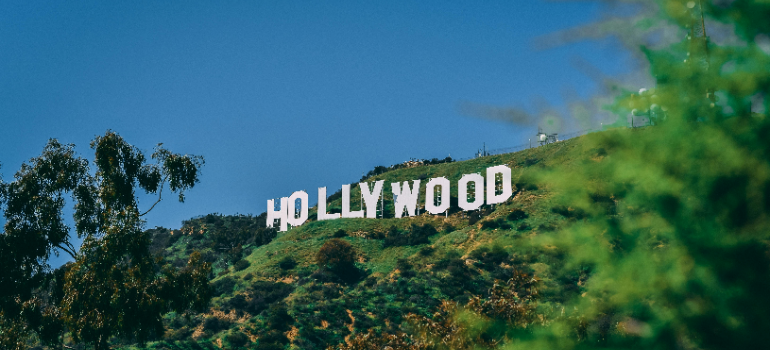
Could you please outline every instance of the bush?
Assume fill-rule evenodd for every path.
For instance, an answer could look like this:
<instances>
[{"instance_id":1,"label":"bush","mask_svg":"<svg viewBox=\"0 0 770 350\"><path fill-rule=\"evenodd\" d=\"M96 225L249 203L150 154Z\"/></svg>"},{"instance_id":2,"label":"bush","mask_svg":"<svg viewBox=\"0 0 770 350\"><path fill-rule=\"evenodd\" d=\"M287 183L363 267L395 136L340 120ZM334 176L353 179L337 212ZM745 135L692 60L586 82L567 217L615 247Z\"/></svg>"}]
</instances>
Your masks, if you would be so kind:
<instances>
[{"instance_id":1,"label":"bush","mask_svg":"<svg viewBox=\"0 0 770 350\"><path fill-rule=\"evenodd\" d=\"M325 242L316 255L316 259L319 266L324 266L333 268L348 265L353 265L357 258L357 254L354 248L347 242L336 237Z\"/></svg>"},{"instance_id":2,"label":"bush","mask_svg":"<svg viewBox=\"0 0 770 350\"><path fill-rule=\"evenodd\" d=\"M359 281L364 275L363 271L359 270L354 264L358 255L352 245L345 241L337 238L334 238L327 241L319 250L316 257L318 264L321 267L311 277L324 282L343 283L354 283Z\"/></svg>"},{"instance_id":3,"label":"bush","mask_svg":"<svg viewBox=\"0 0 770 350\"><path fill-rule=\"evenodd\" d=\"M338 238L340 238L348 236L347 232L345 230L341 229L340 229L334 233L333 236L333 237Z\"/></svg>"},{"instance_id":4,"label":"bush","mask_svg":"<svg viewBox=\"0 0 770 350\"><path fill-rule=\"evenodd\" d=\"M482 224L482 229L495 229L499 227L499 222L492 220L488 220L490 221L484 221Z\"/></svg>"},{"instance_id":5,"label":"bush","mask_svg":"<svg viewBox=\"0 0 770 350\"><path fill-rule=\"evenodd\" d=\"M426 246L422 248L421 248L419 252L420 255L425 256L430 256L435 250L435 248L431 246Z\"/></svg>"},{"instance_id":6,"label":"bush","mask_svg":"<svg viewBox=\"0 0 770 350\"><path fill-rule=\"evenodd\" d=\"M392 246L412 246L430 243L429 237L438 233L434 226L428 223L421 226L419 226L412 224L410 231L407 233L402 233L394 226L392 226L386 235L383 246L384 248Z\"/></svg>"},{"instance_id":7,"label":"bush","mask_svg":"<svg viewBox=\"0 0 770 350\"><path fill-rule=\"evenodd\" d=\"M512 227L511 225L506 222L501 218L496 219L498 220L492 220L484 221L482 224L482 229L498 229L496 228L505 229L511 229Z\"/></svg>"},{"instance_id":8,"label":"bush","mask_svg":"<svg viewBox=\"0 0 770 350\"><path fill-rule=\"evenodd\" d=\"M461 302L465 302L470 295L481 295L487 288L487 286L477 281L478 273L475 268L470 268L461 257L459 251L448 251L443 258L436 262L433 268L436 271L445 271L449 274L443 276L439 281L439 287L441 291L451 299Z\"/></svg>"},{"instance_id":9,"label":"bush","mask_svg":"<svg viewBox=\"0 0 770 350\"><path fill-rule=\"evenodd\" d=\"M402 277L407 278L414 277L416 274L414 270L413 271L413 266L405 259L398 259L395 268L399 270Z\"/></svg>"},{"instance_id":10,"label":"bush","mask_svg":"<svg viewBox=\"0 0 770 350\"><path fill-rule=\"evenodd\" d=\"M554 213L559 214L567 218L572 218L580 220L586 217L586 214L584 210L580 208L572 209L567 207L563 205L557 205L550 210Z\"/></svg>"},{"instance_id":11,"label":"bush","mask_svg":"<svg viewBox=\"0 0 770 350\"><path fill-rule=\"evenodd\" d=\"M225 304L225 308L228 309L233 309L238 311L242 311L246 308L247 304L246 298L243 294L239 294L229 299Z\"/></svg>"},{"instance_id":12,"label":"bush","mask_svg":"<svg viewBox=\"0 0 770 350\"><path fill-rule=\"evenodd\" d=\"M233 266L235 271L241 271L249 267L250 266L250 262L244 259L240 259L242 260L238 260Z\"/></svg>"},{"instance_id":13,"label":"bush","mask_svg":"<svg viewBox=\"0 0 770 350\"><path fill-rule=\"evenodd\" d=\"M535 191L539 189L538 186L532 183L528 182L520 182L515 184L517 191L521 191L525 190L530 191Z\"/></svg>"},{"instance_id":14,"label":"bush","mask_svg":"<svg viewBox=\"0 0 770 350\"><path fill-rule=\"evenodd\" d=\"M203 329L207 331L212 331L210 332L215 333L225 329L228 329L230 325L230 321L224 319L220 319L216 317L207 317L203 323Z\"/></svg>"},{"instance_id":15,"label":"bush","mask_svg":"<svg viewBox=\"0 0 770 350\"><path fill-rule=\"evenodd\" d=\"M250 342L249 338L243 333L239 331L235 331L225 337L225 341L234 347L242 347L246 345L246 344Z\"/></svg>"},{"instance_id":16,"label":"bush","mask_svg":"<svg viewBox=\"0 0 770 350\"><path fill-rule=\"evenodd\" d=\"M492 213L492 208L487 205L483 205L479 210L473 211L472 211L467 214L469 219L469 225L472 225L478 222L478 221Z\"/></svg>"},{"instance_id":17,"label":"bush","mask_svg":"<svg viewBox=\"0 0 770 350\"><path fill-rule=\"evenodd\" d=\"M282 304L272 305L268 310L266 319L270 329L279 331L280 332L285 332L290 330L292 323L293 325L294 320L288 313L286 306Z\"/></svg>"},{"instance_id":18,"label":"bush","mask_svg":"<svg viewBox=\"0 0 770 350\"><path fill-rule=\"evenodd\" d=\"M173 341L178 341L186 339L190 337L190 336L193 332L194 331L186 327L183 327L176 330L172 329L168 329L165 334L165 339Z\"/></svg>"},{"instance_id":19,"label":"bush","mask_svg":"<svg viewBox=\"0 0 770 350\"><path fill-rule=\"evenodd\" d=\"M491 271L502 263L510 260L509 254L505 249L498 245L493 245L491 248L487 247L481 247L476 249L469 254L470 258L478 261L477 264L478 265L485 270Z\"/></svg>"},{"instance_id":20,"label":"bush","mask_svg":"<svg viewBox=\"0 0 770 350\"><path fill-rule=\"evenodd\" d=\"M214 291L213 296L220 296L223 294L228 294L232 292L236 284L236 280L231 277L225 277L217 281L212 284L213 290Z\"/></svg>"},{"instance_id":21,"label":"bush","mask_svg":"<svg viewBox=\"0 0 770 350\"><path fill-rule=\"evenodd\" d=\"M244 251L241 244L238 244L238 245L228 250L225 255L228 262L233 263L237 262L241 260L244 254Z\"/></svg>"},{"instance_id":22,"label":"bush","mask_svg":"<svg viewBox=\"0 0 770 350\"><path fill-rule=\"evenodd\" d=\"M267 332L259 335L259 343L256 349L263 350L280 350L284 349L284 345L288 344L289 340L285 335L278 331L272 329Z\"/></svg>"},{"instance_id":23,"label":"bush","mask_svg":"<svg viewBox=\"0 0 770 350\"><path fill-rule=\"evenodd\" d=\"M528 214L522 210L517 208L518 209L514 209L507 217L507 221L517 221L522 220L528 218Z\"/></svg>"},{"instance_id":24,"label":"bush","mask_svg":"<svg viewBox=\"0 0 770 350\"><path fill-rule=\"evenodd\" d=\"M260 228L256 233L254 237L254 242L256 246L265 245L269 243L277 236L278 232L276 228Z\"/></svg>"},{"instance_id":25,"label":"bush","mask_svg":"<svg viewBox=\"0 0 770 350\"><path fill-rule=\"evenodd\" d=\"M295 260L292 257L288 256L284 256L278 263L279 268L283 270L289 270L294 268L297 264Z\"/></svg>"},{"instance_id":26,"label":"bush","mask_svg":"<svg viewBox=\"0 0 770 350\"><path fill-rule=\"evenodd\" d=\"M257 315L274 304L286 298L294 289L291 285L279 282L258 281L251 285L248 292L252 295L245 308L246 311L253 315Z\"/></svg>"}]
</instances>

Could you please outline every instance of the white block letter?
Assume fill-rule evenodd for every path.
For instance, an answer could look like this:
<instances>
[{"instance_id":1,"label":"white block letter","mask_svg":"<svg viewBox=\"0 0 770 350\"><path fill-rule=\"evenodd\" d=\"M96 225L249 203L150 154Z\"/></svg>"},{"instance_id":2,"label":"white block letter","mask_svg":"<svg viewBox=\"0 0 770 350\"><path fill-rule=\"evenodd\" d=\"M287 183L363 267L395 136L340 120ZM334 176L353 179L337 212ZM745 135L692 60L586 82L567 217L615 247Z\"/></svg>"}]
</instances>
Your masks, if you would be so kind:
<instances>
[{"instance_id":1,"label":"white block letter","mask_svg":"<svg viewBox=\"0 0 770 350\"><path fill-rule=\"evenodd\" d=\"M370 192L369 188L368 183L360 183L359 186L363 195L366 208L366 218L376 218L377 205L384 182L384 180L380 180L374 183L374 187Z\"/></svg>"},{"instance_id":2,"label":"white block letter","mask_svg":"<svg viewBox=\"0 0 770 350\"><path fill-rule=\"evenodd\" d=\"M326 213L326 199L327 201L326 192L326 187L321 187L318 191L318 210L317 217L319 221L326 220L331 220L336 219L340 217L340 213L330 214Z\"/></svg>"},{"instance_id":3,"label":"white block letter","mask_svg":"<svg viewBox=\"0 0 770 350\"><path fill-rule=\"evenodd\" d=\"M296 191L289 197L288 202L288 223L294 226L300 226L307 220L308 216L308 194L304 191ZM300 210L299 217L295 217L296 207L296 201L298 198L300 201Z\"/></svg>"},{"instance_id":4,"label":"white block letter","mask_svg":"<svg viewBox=\"0 0 770 350\"><path fill-rule=\"evenodd\" d=\"M426 210L432 214L438 214L442 213L448 209L450 205L450 181L443 177L431 179L426 185L425 204ZM437 207L434 203L435 189L436 186L440 186L441 190L441 203Z\"/></svg>"},{"instance_id":5,"label":"white block letter","mask_svg":"<svg viewBox=\"0 0 770 350\"><path fill-rule=\"evenodd\" d=\"M419 190L420 180L413 180L413 186L410 190L408 181L403 182L403 190L401 184L402 183L391 183L392 190L395 200L394 206L395 206L395 218L401 218L405 207L409 216L414 216L416 208Z\"/></svg>"},{"instance_id":6,"label":"white block letter","mask_svg":"<svg viewBox=\"0 0 770 350\"><path fill-rule=\"evenodd\" d=\"M350 186L351 185L347 184L342 186L342 218L364 218L364 211L362 210L350 212Z\"/></svg>"},{"instance_id":7,"label":"white block letter","mask_svg":"<svg viewBox=\"0 0 770 350\"><path fill-rule=\"evenodd\" d=\"M287 228L288 209L287 211L288 203L288 198L282 197L280 200L280 209L276 211L275 209L274 200L267 200L267 221L266 226L273 228L274 220L276 219L280 220L280 227L279 232L287 231L288 227Z\"/></svg>"},{"instance_id":8,"label":"white block letter","mask_svg":"<svg viewBox=\"0 0 770 350\"><path fill-rule=\"evenodd\" d=\"M467 211L479 209L484 202L484 178L479 174L476 173L472 174L465 174L458 182L458 206L464 210ZM468 202L468 183L472 181L475 185L475 200L471 203Z\"/></svg>"},{"instance_id":9,"label":"white block letter","mask_svg":"<svg viewBox=\"0 0 770 350\"><path fill-rule=\"evenodd\" d=\"M505 165L500 165L487 168L486 178L487 182L486 187L487 189L486 204L495 204L502 203L508 200L512 196L511 177L511 169ZM495 178L496 174L502 174L502 193L496 196L496 180Z\"/></svg>"}]
</instances>

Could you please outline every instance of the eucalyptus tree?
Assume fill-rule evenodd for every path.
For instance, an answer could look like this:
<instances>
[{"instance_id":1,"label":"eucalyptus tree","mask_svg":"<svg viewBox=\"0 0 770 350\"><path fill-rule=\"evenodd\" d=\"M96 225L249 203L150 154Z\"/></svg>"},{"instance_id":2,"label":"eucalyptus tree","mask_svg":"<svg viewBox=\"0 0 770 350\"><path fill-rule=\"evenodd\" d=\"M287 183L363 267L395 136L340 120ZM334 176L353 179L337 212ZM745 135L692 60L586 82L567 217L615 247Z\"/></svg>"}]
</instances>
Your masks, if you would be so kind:
<instances>
[{"instance_id":1,"label":"eucalyptus tree","mask_svg":"<svg viewBox=\"0 0 770 350\"><path fill-rule=\"evenodd\" d=\"M185 192L199 182L200 168L205 164L202 157L172 153L158 144L149 162L139 149L129 144L115 132L110 131L96 138L90 144L95 153L93 164L75 154L74 145L64 145L53 139L48 142L41 155L22 165L11 181L0 184L0 201L6 221L0 242L0 348L25 348L33 335L45 343L61 347L61 334L67 330L75 341L90 343L97 349L105 349L111 337L116 336L133 341L143 342L162 332L161 315L173 310L181 312L205 308L210 298L208 282L209 265L201 261L199 253L192 254L186 268L175 270L149 254L150 236L143 229L143 217L162 200L162 192L165 185L183 201ZM70 229L64 220L63 212L68 194L72 197L75 235L83 241L78 250L74 245ZM49 257L59 252L69 254L75 260L54 272L47 263ZM145 211L140 211L136 198L138 190L157 195L157 201Z\"/></svg>"}]
</instances>

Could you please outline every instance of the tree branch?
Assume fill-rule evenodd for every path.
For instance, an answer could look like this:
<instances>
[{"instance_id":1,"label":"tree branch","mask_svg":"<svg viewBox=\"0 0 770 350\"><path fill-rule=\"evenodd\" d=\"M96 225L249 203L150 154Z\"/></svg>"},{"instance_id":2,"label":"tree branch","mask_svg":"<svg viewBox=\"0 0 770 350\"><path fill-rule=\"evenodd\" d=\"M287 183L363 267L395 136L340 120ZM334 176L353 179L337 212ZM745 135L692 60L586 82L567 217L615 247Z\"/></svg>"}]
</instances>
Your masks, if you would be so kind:
<instances>
[{"instance_id":1,"label":"tree branch","mask_svg":"<svg viewBox=\"0 0 770 350\"><path fill-rule=\"evenodd\" d=\"M151 211L162 199L162 191L165 184L165 182L168 177L167 175L163 180L160 185L159 196L157 200L148 210L143 213L139 215L140 217L145 215Z\"/></svg>"},{"instance_id":2,"label":"tree branch","mask_svg":"<svg viewBox=\"0 0 770 350\"><path fill-rule=\"evenodd\" d=\"M60 244L57 244L56 247L69 254L73 259L77 260L77 254L73 253L74 249L70 246L72 250L69 249L65 247Z\"/></svg>"}]
</instances>

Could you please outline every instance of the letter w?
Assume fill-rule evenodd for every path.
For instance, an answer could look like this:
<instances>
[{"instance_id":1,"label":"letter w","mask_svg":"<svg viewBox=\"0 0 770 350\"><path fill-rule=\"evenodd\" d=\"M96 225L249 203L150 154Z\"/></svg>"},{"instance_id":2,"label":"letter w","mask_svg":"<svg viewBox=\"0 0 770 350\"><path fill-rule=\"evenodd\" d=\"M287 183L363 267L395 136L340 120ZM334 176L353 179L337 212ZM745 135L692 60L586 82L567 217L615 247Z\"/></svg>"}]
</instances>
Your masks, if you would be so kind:
<instances>
[{"instance_id":1,"label":"letter w","mask_svg":"<svg viewBox=\"0 0 770 350\"><path fill-rule=\"evenodd\" d=\"M408 181L403 182L403 190L401 183L391 183L393 193L395 201L394 205L395 207L395 218L401 218L405 207L406 207L408 216L414 216L416 209L418 196L420 185L420 180L413 180L413 186L410 190Z\"/></svg>"}]
</instances>

